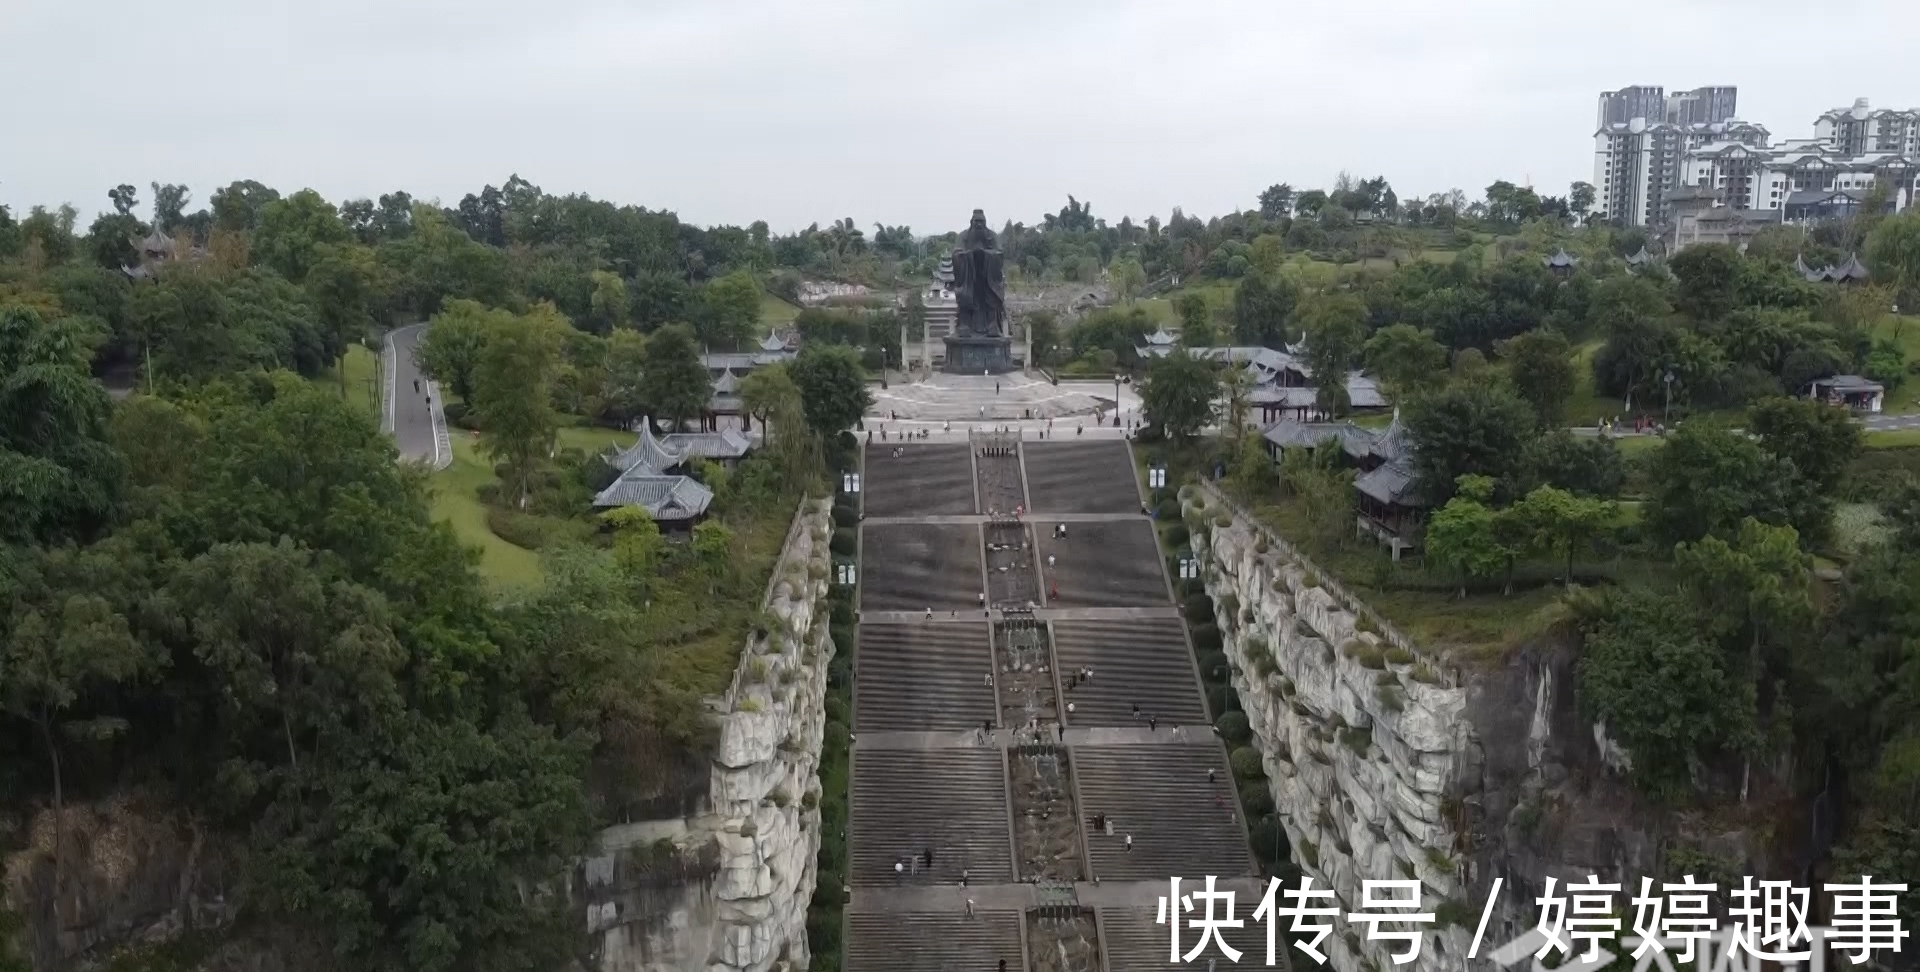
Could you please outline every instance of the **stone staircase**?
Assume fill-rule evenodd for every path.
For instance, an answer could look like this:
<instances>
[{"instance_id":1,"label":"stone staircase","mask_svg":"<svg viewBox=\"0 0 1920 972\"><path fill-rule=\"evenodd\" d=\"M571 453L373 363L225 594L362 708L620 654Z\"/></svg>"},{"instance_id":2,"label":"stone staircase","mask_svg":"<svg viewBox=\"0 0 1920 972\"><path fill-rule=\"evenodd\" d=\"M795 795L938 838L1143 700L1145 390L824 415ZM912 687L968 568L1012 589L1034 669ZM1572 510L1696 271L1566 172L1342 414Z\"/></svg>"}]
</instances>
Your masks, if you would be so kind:
<instances>
[{"instance_id":1,"label":"stone staircase","mask_svg":"<svg viewBox=\"0 0 1920 972\"><path fill-rule=\"evenodd\" d=\"M980 911L971 918L960 915L904 913L849 914L843 968L848 972L996 972L1003 960L1008 972L1025 972L1020 930L1022 916L1016 911Z\"/></svg>"},{"instance_id":2,"label":"stone staircase","mask_svg":"<svg viewBox=\"0 0 1920 972\"><path fill-rule=\"evenodd\" d=\"M1162 732L1174 726L1203 727L1208 723L1204 700L1198 687L1181 621L1176 618L1148 618L1144 619L1054 621L1052 627L1054 650L1065 700L1075 706L1067 721L1070 728L1145 726L1147 715L1156 718ZM1090 667L1093 679L1074 685L1074 674ZM1142 714L1136 718L1132 711L1137 704Z\"/></svg>"},{"instance_id":3,"label":"stone staircase","mask_svg":"<svg viewBox=\"0 0 1920 972\"><path fill-rule=\"evenodd\" d=\"M1009 518L989 522L984 527L988 602L995 607L1021 609L1039 605L1042 600L1039 582L1035 572L1035 556L1028 527L1022 522Z\"/></svg>"},{"instance_id":4,"label":"stone staircase","mask_svg":"<svg viewBox=\"0 0 1920 972\"><path fill-rule=\"evenodd\" d=\"M973 483L967 449L956 443L914 443L874 440L867 445L864 459L863 510L869 518L908 516L960 515L976 513Z\"/></svg>"},{"instance_id":5,"label":"stone staircase","mask_svg":"<svg viewBox=\"0 0 1920 972\"><path fill-rule=\"evenodd\" d=\"M855 687L855 723L857 732L955 730L979 727L995 715L994 689L985 680L993 665L989 644L989 627L984 621L956 622L943 620L932 623L861 623Z\"/></svg>"},{"instance_id":6,"label":"stone staircase","mask_svg":"<svg viewBox=\"0 0 1920 972\"><path fill-rule=\"evenodd\" d=\"M1087 747L1074 747L1074 769L1079 782L1081 820L1087 825L1087 843L1094 873L1103 880L1136 880L1247 876L1256 874L1222 747L1209 735L1205 742ZM1102 813L1110 819L1112 835L1094 832L1091 820ZM1215 782L1208 783L1207 768L1216 769ZM1126 848L1125 835L1135 838L1131 851Z\"/></svg>"},{"instance_id":7,"label":"stone staircase","mask_svg":"<svg viewBox=\"0 0 1920 972\"><path fill-rule=\"evenodd\" d=\"M964 869L970 883L986 885L1013 881L1003 754L999 749L885 750L858 748L854 754L850 846L850 883L857 888L959 883ZM931 872L920 866L904 877L897 876L893 865L931 849L936 856Z\"/></svg>"},{"instance_id":8,"label":"stone staircase","mask_svg":"<svg viewBox=\"0 0 1920 972\"><path fill-rule=\"evenodd\" d=\"M968 438L973 449L978 501L982 512L1011 514L1027 506L1020 456L1020 439L1018 433L972 432Z\"/></svg>"},{"instance_id":9,"label":"stone staircase","mask_svg":"<svg viewBox=\"0 0 1920 972\"><path fill-rule=\"evenodd\" d=\"M1267 922L1255 922L1251 916L1260 901L1235 897L1232 917L1242 920L1242 927L1221 929L1218 936L1240 952L1237 965L1228 959L1214 941L1209 941L1205 950L1190 963L1169 960L1170 926L1155 923L1156 911L1106 908L1098 912L1107 948L1106 972L1205 972L1211 964L1217 969L1241 969L1267 966ZM1288 942L1291 919L1283 919L1275 929L1275 968L1291 970ZM1183 922L1180 932L1179 949L1182 958L1199 943L1200 934ZM1204 882L1183 881L1181 891L1204 890ZM1205 916L1200 910L1181 916L1188 921ZM1216 904L1215 918L1227 918L1223 906ZM1206 907L1196 902L1196 909Z\"/></svg>"}]
</instances>

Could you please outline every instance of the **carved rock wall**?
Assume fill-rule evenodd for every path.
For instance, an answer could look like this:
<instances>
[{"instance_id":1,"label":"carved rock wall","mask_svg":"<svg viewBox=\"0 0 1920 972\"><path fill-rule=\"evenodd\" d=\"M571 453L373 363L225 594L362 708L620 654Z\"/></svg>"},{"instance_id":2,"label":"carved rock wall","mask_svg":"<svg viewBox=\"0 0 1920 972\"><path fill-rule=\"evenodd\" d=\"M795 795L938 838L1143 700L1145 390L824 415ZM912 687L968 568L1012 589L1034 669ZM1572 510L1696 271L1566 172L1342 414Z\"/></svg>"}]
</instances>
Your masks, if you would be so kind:
<instances>
[{"instance_id":1,"label":"carved rock wall","mask_svg":"<svg viewBox=\"0 0 1920 972\"><path fill-rule=\"evenodd\" d=\"M733 687L716 714L718 737L704 812L691 818L634 823L611 828L601 835L599 853L585 861L579 876L589 930L599 937L600 972L756 972L807 968L806 912L815 888L820 818L818 769L823 736L827 671L835 649L828 632L830 506L823 502L806 506L774 571L766 639L753 638L743 652Z\"/></svg>"}]
</instances>

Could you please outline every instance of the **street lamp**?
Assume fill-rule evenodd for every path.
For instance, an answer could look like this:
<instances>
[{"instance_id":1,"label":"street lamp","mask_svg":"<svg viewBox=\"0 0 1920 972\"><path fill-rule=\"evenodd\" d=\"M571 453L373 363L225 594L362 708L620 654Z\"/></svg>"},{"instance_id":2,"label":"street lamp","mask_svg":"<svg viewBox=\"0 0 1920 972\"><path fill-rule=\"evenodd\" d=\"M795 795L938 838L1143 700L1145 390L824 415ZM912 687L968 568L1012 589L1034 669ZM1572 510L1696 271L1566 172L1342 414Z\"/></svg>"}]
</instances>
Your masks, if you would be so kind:
<instances>
[{"instance_id":1,"label":"street lamp","mask_svg":"<svg viewBox=\"0 0 1920 972\"><path fill-rule=\"evenodd\" d=\"M837 565L837 582L842 586L854 586L857 581L857 566L852 563L844 562Z\"/></svg>"},{"instance_id":2,"label":"street lamp","mask_svg":"<svg viewBox=\"0 0 1920 972\"><path fill-rule=\"evenodd\" d=\"M1121 377L1117 372L1114 376L1115 392L1115 405L1114 424L1116 428L1120 425L1121 403L1120 391Z\"/></svg>"},{"instance_id":3,"label":"street lamp","mask_svg":"<svg viewBox=\"0 0 1920 972\"><path fill-rule=\"evenodd\" d=\"M861 474L856 472L843 473L842 482L842 491L851 494L858 494L861 490Z\"/></svg>"},{"instance_id":4,"label":"street lamp","mask_svg":"<svg viewBox=\"0 0 1920 972\"><path fill-rule=\"evenodd\" d=\"M1182 557L1179 562L1179 577L1184 580L1198 578L1198 568L1197 561L1191 557Z\"/></svg>"},{"instance_id":5,"label":"street lamp","mask_svg":"<svg viewBox=\"0 0 1920 972\"><path fill-rule=\"evenodd\" d=\"M1663 425L1670 424L1671 394L1672 386L1676 377L1670 365L1663 375L1663 380L1665 387L1665 404L1663 410Z\"/></svg>"},{"instance_id":6,"label":"street lamp","mask_svg":"<svg viewBox=\"0 0 1920 972\"><path fill-rule=\"evenodd\" d=\"M1149 467L1149 488L1156 490L1164 488L1166 484L1166 470L1164 466L1157 463Z\"/></svg>"}]
</instances>

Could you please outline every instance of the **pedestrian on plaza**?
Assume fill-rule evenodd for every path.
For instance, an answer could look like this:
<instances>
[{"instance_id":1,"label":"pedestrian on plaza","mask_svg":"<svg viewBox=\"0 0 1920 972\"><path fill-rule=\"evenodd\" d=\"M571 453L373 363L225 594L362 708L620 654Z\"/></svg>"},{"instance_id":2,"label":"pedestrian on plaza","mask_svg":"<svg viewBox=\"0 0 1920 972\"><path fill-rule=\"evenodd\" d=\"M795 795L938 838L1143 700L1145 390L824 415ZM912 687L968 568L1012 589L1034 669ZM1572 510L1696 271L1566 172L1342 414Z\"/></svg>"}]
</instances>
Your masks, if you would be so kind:
<instances>
[{"instance_id":1,"label":"pedestrian on plaza","mask_svg":"<svg viewBox=\"0 0 1920 972\"><path fill-rule=\"evenodd\" d=\"M1064 723L1056 724L1057 733L1059 741L1064 741Z\"/></svg>"},{"instance_id":2,"label":"pedestrian on plaza","mask_svg":"<svg viewBox=\"0 0 1920 972\"><path fill-rule=\"evenodd\" d=\"M903 862L896 860L895 867L896 879L898 880L904 876L905 866Z\"/></svg>"},{"instance_id":3,"label":"pedestrian on plaza","mask_svg":"<svg viewBox=\"0 0 1920 972\"><path fill-rule=\"evenodd\" d=\"M1133 845L1133 837L1130 833L1125 836L1125 850L1130 853Z\"/></svg>"},{"instance_id":4,"label":"pedestrian on plaza","mask_svg":"<svg viewBox=\"0 0 1920 972\"><path fill-rule=\"evenodd\" d=\"M1217 769L1209 767L1207 773L1208 784L1215 784L1217 781Z\"/></svg>"},{"instance_id":5,"label":"pedestrian on plaza","mask_svg":"<svg viewBox=\"0 0 1920 972\"><path fill-rule=\"evenodd\" d=\"M966 902L966 916L971 919L975 914L975 900L970 898Z\"/></svg>"},{"instance_id":6,"label":"pedestrian on plaza","mask_svg":"<svg viewBox=\"0 0 1920 972\"><path fill-rule=\"evenodd\" d=\"M993 676L991 672L989 672L984 675L984 683L987 687L991 687L993 684Z\"/></svg>"},{"instance_id":7,"label":"pedestrian on plaza","mask_svg":"<svg viewBox=\"0 0 1920 972\"><path fill-rule=\"evenodd\" d=\"M1150 732L1157 731L1157 717L1149 714L1148 721Z\"/></svg>"},{"instance_id":8,"label":"pedestrian on plaza","mask_svg":"<svg viewBox=\"0 0 1920 972\"><path fill-rule=\"evenodd\" d=\"M420 393L420 382L416 377L413 381L413 386L416 393Z\"/></svg>"},{"instance_id":9,"label":"pedestrian on plaza","mask_svg":"<svg viewBox=\"0 0 1920 972\"><path fill-rule=\"evenodd\" d=\"M925 848L924 855L925 864L928 871L931 872L934 862L935 857L933 848Z\"/></svg>"},{"instance_id":10,"label":"pedestrian on plaza","mask_svg":"<svg viewBox=\"0 0 1920 972\"><path fill-rule=\"evenodd\" d=\"M1075 705L1073 702L1069 702L1067 706L1067 711L1070 716L1075 712Z\"/></svg>"},{"instance_id":11,"label":"pedestrian on plaza","mask_svg":"<svg viewBox=\"0 0 1920 972\"><path fill-rule=\"evenodd\" d=\"M1003 958L999 960L997 972L1007 972L1007 960Z\"/></svg>"},{"instance_id":12,"label":"pedestrian on plaza","mask_svg":"<svg viewBox=\"0 0 1920 972\"><path fill-rule=\"evenodd\" d=\"M933 617L933 610L930 606L926 610L926 620L930 622Z\"/></svg>"},{"instance_id":13,"label":"pedestrian on plaza","mask_svg":"<svg viewBox=\"0 0 1920 972\"><path fill-rule=\"evenodd\" d=\"M986 600L984 592L978 593L978 603L982 606L984 606Z\"/></svg>"},{"instance_id":14,"label":"pedestrian on plaza","mask_svg":"<svg viewBox=\"0 0 1920 972\"><path fill-rule=\"evenodd\" d=\"M1136 701L1131 707L1132 714L1136 721L1140 720L1142 713Z\"/></svg>"},{"instance_id":15,"label":"pedestrian on plaza","mask_svg":"<svg viewBox=\"0 0 1920 972\"><path fill-rule=\"evenodd\" d=\"M425 397L426 404L430 410L432 402L430 392Z\"/></svg>"}]
</instances>

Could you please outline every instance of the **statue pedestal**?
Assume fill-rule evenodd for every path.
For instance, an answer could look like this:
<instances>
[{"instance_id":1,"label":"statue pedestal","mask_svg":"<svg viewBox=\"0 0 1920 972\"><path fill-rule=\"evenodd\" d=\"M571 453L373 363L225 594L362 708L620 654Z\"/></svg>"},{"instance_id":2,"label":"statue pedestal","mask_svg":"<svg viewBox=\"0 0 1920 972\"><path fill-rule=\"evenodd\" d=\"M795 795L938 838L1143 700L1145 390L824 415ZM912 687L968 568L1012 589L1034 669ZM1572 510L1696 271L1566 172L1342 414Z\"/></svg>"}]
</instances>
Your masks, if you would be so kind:
<instances>
[{"instance_id":1,"label":"statue pedestal","mask_svg":"<svg viewBox=\"0 0 1920 972\"><path fill-rule=\"evenodd\" d=\"M951 336L944 339L946 348L945 371L955 374L1004 374L1016 370L1011 353L1011 339L1004 336Z\"/></svg>"}]
</instances>

